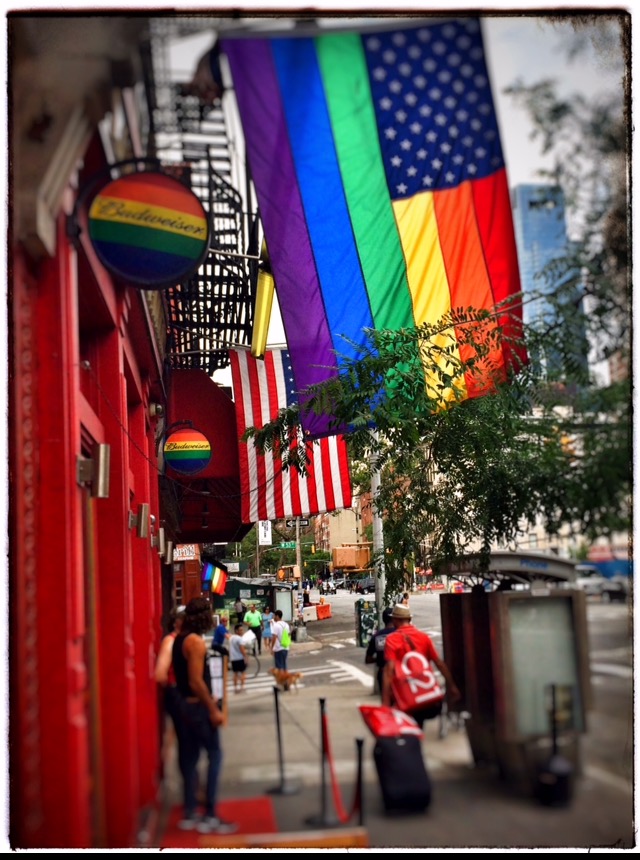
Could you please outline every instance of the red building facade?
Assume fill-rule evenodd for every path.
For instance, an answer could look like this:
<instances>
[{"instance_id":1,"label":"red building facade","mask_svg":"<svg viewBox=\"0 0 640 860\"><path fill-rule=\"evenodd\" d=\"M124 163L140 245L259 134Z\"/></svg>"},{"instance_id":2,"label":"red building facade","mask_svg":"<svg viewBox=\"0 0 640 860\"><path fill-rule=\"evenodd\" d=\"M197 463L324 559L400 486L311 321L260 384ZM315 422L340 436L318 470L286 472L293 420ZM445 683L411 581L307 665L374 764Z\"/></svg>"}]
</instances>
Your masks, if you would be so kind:
<instances>
[{"instance_id":1,"label":"red building facade","mask_svg":"<svg viewBox=\"0 0 640 860\"><path fill-rule=\"evenodd\" d=\"M212 382L212 357L221 366L223 351L207 348L203 359L194 349L203 330L214 344L217 313L212 291L224 293L226 312L235 311L233 289L247 287L246 265L239 255L221 271L218 262L207 260L206 274L188 285L175 285L169 298L163 289L146 290L111 275L102 264L88 236L87 211L97 180L108 181L116 164L135 170L157 152L152 127L145 128L140 92L144 89L150 118L155 95L149 44L154 26L143 15L42 15L11 13L9 19L10 161L10 213L8 253L8 391L9 555L8 578L9 680L9 843L12 848L126 848L138 846L140 827L158 800L161 776L161 701L153 672L164 621L175 602L171 545L240 539L250 527L241 525L235 419L231 397ZM167 473L162 446L171 423L197 424L207 435L215 455L198 479ZM252 332L244 295L224 342L246 343ZM240 201L224 176L215 175L225 200L241 221ZM204 184L204 207L212 221L211 173ZM183 166L181 182L193 191L190 168ZM245 242L238 228L228 241Z\"/></svg>"},{"instance_id":2,"label":"red building facade","mask_svg":"<svg viewBox=\"0 0 640 860\"><path fill-rule=\"evenodd\" d=\"M97 53L114 39L125 50L138 42L141 26L121 19L37 22L21 18L10 23L12 200L9 252L9 604L10 842L12 847L127 847L135 844L139 819L156 799L160 774L158 692L152 674L160 634L162 562L152 534L139 538L138 508L160 523L156 434L158 429L151 404L164 404L162 321L152 296L115 282L98 262L82 228L77 241L68 228L78 192L86 178L105 166L109 157L96 125L111 97L122 99L123 91L103 86L113 81L113 55ZM80 43L92 58L72 73L72 55ZM136 139L131 126L120 142L133 154Z\"/></svg>"}]
</instances>

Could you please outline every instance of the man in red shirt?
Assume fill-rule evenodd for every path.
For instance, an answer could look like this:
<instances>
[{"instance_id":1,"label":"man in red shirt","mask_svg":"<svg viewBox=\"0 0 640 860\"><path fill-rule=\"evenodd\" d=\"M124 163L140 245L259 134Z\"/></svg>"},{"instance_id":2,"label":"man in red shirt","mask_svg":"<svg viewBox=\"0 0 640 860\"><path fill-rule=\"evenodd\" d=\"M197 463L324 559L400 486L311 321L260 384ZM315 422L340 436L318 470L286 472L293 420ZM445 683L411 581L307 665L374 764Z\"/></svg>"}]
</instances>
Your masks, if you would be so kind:
<instances>
[{"instance_id":1,"label":"man in red shirt","mask_svg":"<svg viewBox=\"0 0 640 860\"><path fill-rule=\"evenodd\" d=\"M408 651L416 651L421 654L440 671L446 682L446 698L452 703L460 699L461 695L445 662L440 658L430 637L411 623L412 616L409 607L401 604L396 604L390 616L395 630L386 637L384 650L385 668L383 678L382 704L386 706L394 705L391 684L395 669L395 665ZM422 709L410 713L421 727L425 719L429 719L438 716L441 710L442 703L427 705Z\"/></svg>"}]
</instances>

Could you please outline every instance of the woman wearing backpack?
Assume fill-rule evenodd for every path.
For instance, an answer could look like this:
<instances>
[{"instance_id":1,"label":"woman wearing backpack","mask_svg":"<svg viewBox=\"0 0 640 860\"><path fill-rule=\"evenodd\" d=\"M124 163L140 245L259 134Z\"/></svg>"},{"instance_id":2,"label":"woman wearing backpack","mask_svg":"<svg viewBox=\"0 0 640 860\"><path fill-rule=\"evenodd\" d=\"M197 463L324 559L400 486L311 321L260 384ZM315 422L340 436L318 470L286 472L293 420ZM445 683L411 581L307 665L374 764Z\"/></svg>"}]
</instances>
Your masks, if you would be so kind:
<instances>
[{"instance_id":1,"label":"woman wearing backpack","mask_svg":"<svg viewBox=\"0 0 640 860\"><path fill-rule=\"evenodd\" d=\"M275 619L271 626L273 641L274 664L276 669L287 671L287 662L289 650L291 642L290 629L288 623L283 620L283 614L281 610L276 610L274 614Z\"/></svg>"}]
</instances>

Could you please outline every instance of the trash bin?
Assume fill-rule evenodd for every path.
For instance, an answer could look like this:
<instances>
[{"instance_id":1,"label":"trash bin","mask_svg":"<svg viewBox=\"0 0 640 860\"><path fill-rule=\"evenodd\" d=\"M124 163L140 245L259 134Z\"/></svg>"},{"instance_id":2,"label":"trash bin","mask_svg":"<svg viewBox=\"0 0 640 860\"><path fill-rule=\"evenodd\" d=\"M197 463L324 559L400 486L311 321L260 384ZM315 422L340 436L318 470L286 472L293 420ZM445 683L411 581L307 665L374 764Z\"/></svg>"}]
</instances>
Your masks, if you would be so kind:
<instances>
[{"instance_id":1,"label":"trash bin","mask_svg":"<svg viewBox=\"0 0 640 860\"><path fill-rule=\"evenodd\" d=\"M364 598L360 598L355 601L355 624L356 642L359 647L367 647L370 639L377 628L377 614L375 601Z\"/></svg>"}]
</instances>

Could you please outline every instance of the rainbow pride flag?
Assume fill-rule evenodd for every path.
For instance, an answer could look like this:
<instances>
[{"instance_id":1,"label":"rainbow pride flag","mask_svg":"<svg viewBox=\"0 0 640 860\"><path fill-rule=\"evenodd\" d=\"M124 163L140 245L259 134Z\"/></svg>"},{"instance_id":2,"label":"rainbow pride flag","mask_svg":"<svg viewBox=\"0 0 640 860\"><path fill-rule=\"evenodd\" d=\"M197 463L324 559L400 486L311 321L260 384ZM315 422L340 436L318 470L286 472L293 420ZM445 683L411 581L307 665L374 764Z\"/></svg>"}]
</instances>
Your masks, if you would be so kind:
<instances>
[{"instance_id":1,"label":"rainbow pride flag","mask_svg":"<svg viewBox=\"0 0 640 860\"><path fill-rule=\"evenodd\" d=\"M126 280L150 286L158 284L175 284L194 271L207 252L209 243L209 230L206 212L198 198L192 191L174 178L161 173L142 172L122 177L108 184L94 199L90 208L88 228L91 240L104 265Z\"/></svg>"},{"instance_id":2,"label":"rainbow pride flag","mask_svg":"<svg viewBox=\"0 0 640 860\"><path fill-rule=\"evenodd\" d=\"M460 308L490 309L521 291L506 172L484 52L480 20L472 17L375 32L320 32L313 36L230 37L221 40L231 70L297 389L303 397L306 388L337 374L342 361L356 357L369 329L398 329L439 321L446 312ZM486 358L487 379L468 374L456 382L464 398L486 394L527 356L502 339ZM459 349L459 333L453 326L439 336L439 344L465 360L470 356ZM309 416L305 427L313 437L330 433L327 416ZM510 336L520 334L521 311L498 317ZM428 386L434 368L424 364L425 382Z\"/></svg>"},{"instance_id":3,"label":"rainbow pride flag","mask_svg":"<svg viewBox=\"0 0 640 860\"><path fill-rule=\"evenodd\" d=\"M211 583L211 589L212 593L217 594L224 595L226 589L227 575L224 570L218 567L215 567Z\"/></svg>"},{"instance_id":4,"label":"rainbow pride flag","mask_svg":"<svg viewBox=\"0 0 640 860\"><path fill-rule=\"evenodd\" d=\"M222 567L207 561L203 566L201 583L202 582L202 591L211 591L211 593L223 595L225 593L227 578L227 573Z\"/></svg>"}]
</instances>

